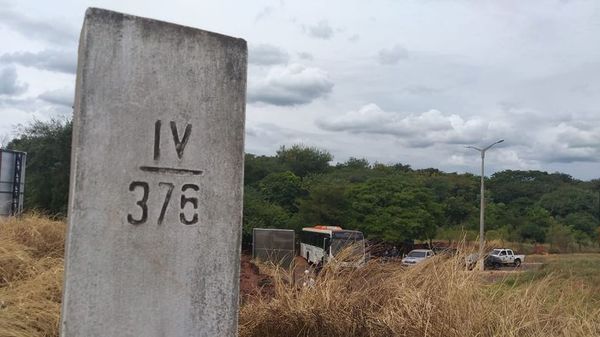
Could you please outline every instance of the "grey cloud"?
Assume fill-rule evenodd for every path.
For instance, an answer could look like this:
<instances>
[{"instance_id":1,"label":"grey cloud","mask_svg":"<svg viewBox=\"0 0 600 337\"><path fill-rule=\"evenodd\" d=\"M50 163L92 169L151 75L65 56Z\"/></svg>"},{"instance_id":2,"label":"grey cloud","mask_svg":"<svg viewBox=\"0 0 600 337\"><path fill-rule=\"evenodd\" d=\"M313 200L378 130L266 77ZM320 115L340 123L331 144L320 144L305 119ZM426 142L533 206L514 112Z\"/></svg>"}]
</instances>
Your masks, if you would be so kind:
<instances>
[{"instance_id":1,"label":"grey cloud","mask_svg":"<svg viewBox=\"0 0 600 337\"><path fill-rule=\"evenodd\" d=\"M28 96L23 97L5 96L0 95L0 111L8 111L6 112L0 112L0 115L7 114L13 118L10 119L14 120L14 115L29 116L29 118L34 118L38 117L42 118L62 116L68 116L72 113L72 109L69 106L68 108L62 105L50 104L36 97Z\"/></svg>"},{"instance_id":2,"label":"grey cloud","mask_svg":"<svg viewBox=\"0 0 600 337\"><path fill-rule=\"evenodd\" d=\"M501 115L491 116L489 117L496 120L496 127L503 130L496 135L507 139L507 141L518 146L519 150L519 156L528 161L548 164L555 163L600 162L600 115L595 114L595 116L584 121L570 114L549 113L535 109L521 107L512 103L506 103Z\"/></svg>"},{"instance_id":3,"label":"grey cloud","mask_svg":"<svg viewBox=\"0 0 600 337\"><path fill-rule=\"evenodd\" d=\"M330 39L333 35L334 32L332 28L326 20L322 20L317 23L317 24L305 27L305 30L310 37L321 39Z\"/></svg>"},{"instance_id":4,"label":"grey cloud","mask_svg":"<svg viewBox=\"0 0 600 337\"><path fill-rule=\"evenodd\" d=\"M249 63L259 65L267 65L286 64L289 60L289 54L280 48L272 45L266 44L261 44L257 45L251 45L249 51Z\"/></svg>"},{"instance_id":5,"label":"grey cloud","mask_svg":"<svg viewBox=\"0 0 600 337\"><path fill-rule=\"evenodd\" d=\"M347 39L351 42L356 42L360 39L360 35L356 34L355 34L351 36Z\"/></svg>"},{"instance_id":6,"label":"grey cloud","mask_svg":"<svg viewBox=\"0 0 600 337\"><path fill-rule=\"evenodd\" d=\"M0 96L0 108L12 108L21 110L26 111L32 111L36 103L36 100L30 97L21 98L17 98L8 96Z\"/></svg>"},{"instance_id":7,"label":"grey cloud","mask_svg":"<svg viewBox=\"0 0 600 337\"><path fill-rule=\"evenodd\" d=\"M469 152L463 145L483 146L499 139L506 139L501 148L510 147L511 151L503 149L503 155L508 157L501 159L521 167L530 166L534 163L547 163L600 162L600 120L585 124L575 121L557 123L552 120L545 121L536 117L532 120L518 117L524 112L512 110L504 115L498 115L487 120L480 117L464 118L455 114L445 114L436 110L431 110L421 113L400 113L385 111L374 104L367 104L359 109L339 116L320 119L316 121L317 126L326 131L347 132L355 134L380 135L392 136L408 148L419 148L444 147L465 153ZM539 113L534 110L522 109L528 116L535 116Z\"/></svg>"},{"instance_id":8,"label":"grey cloud","mask_svg":"<svg viewBox=\"0 0 600 337\"><path fill-rule=\"evenodd\" d=\"M67 44L75 44L77 41L77 30L72 27L61 22L40 20L30 18L22 14L12 10L4 4L0 8L0 25L3 25L18 32L29 39L36 39L62 45Z\"/></svg>"},{"instance_id":9,"label":"grey cloud","mask_svg":"<svg viewBox=\"0 0 600 337\"><path fill-rule=\"evenodd\" d=\"M355 133L390 135L402 140L410 147L415 147L419 148L432 146L438 143L451 144L466 144L475 142L486 137L487 124L478 119L464 120L461 116L444 114L436 110L431 110L418 114L404 114L385 111L375 104L367 104L358 110L349 112L341 116L316 120L317 126L324 130L331 131L343 131Z\"/></svg>"},{"instance_id":10,"label":"grey cloud","mask_svg":"<svg viewBox=\"0 0 600 337\"><path fill-rule=\"evenodd\" d=\"M593 155L597 155L598 151L574 151L570 150L567 152L551 152L546 156L536 157L540 160L547 163L563 163L586 162L599 162Z\"/></svg>"},{"instance_id":11,"label":"grey cloud","mask_svg":"<svg viewBox=\"0 0 600 337\"><path fill-rule=\"evenodd\" d=\"M443 89L430 87L429 86L419 85L415 85L413 86L408 86L403 88L402 91L412 95L423 96L428 96L441 93L444 91Z\"/></svg>"},{"instance_id":12,"label":"grey cloud","mask_svg":"<svg viewBox=\"0 0 600 337\"><path fill-rule=\"evenodd\" d=\"M75 52L71 51L50 49L46 49L36 53L28 52L21 52L7 53L0 56L0 61L8 63L14 63L30 67L46 70L67 73L75 75L77 63Z\"/></svg>"},{"instance_id":13,"label":"grey cloud","mask_svg":"<svg viewBox=\"0 0 600 337\"><path fill-rule=\"evenodd\" d=\"M532 106L541 111L550 117L554 115L569 116L575 114L579 117L587 111L593 114L598 115L598 106L595 93L600 92L600 62L593 60L573 65L566 59L560 66L545 74L530 76L526 79L517 83L518 89L507 92L506 100L517 102L522 105ZM529 74L529 69L524 69L523 74Z\"/></svg>"},{"instance_id":14,"label":"grey cloud","mask_svg":"<svg viewBox=\"0 0 600 337\"><path fill-rule=\"evenodd\" d=\"M299 52L298 55L299 58L305 60L313 60L314 58L312 54L307 52Z\"/></svg>"},{"instance_id":15,"label":"grey cloud","mask_svg":"<svg viewBox=\"0 0 600 337\"><path fill-rule=\"evenodd\" d=\"M327 73L318 68L305 67L299 64L292 64L285 67L277 66L270 69L266 77L255 82L250 81L248 93L248 98L249 102L260 102L273 105L284 106L290 106L307 104L318 98L323 97L330 93L334 85Z\"/></svg>"},{"instance_id":16,"label":"grey cloud","mask_svg":"<svg viewBox=\"0 0 600 337\"><path fill-rule=\"evenodd\" d=\"M571 147L567 144L551 143L549 144L539 144L530 150L525 150L527 153L527 157L543 163L563 163L586 162L600 162L599 156L600 152L597 147Z\"/></svg>"},{"instance_id":17,"label":"grey cloud","mask_svg":"<svg viewBox=\"0 0 600 337\"><path fill-rule=\"evenodd\" d=\"M46 102L54 104L68 107L72 107L73 103L74 96L74 92L72 89L64 88L55 90L47 91L39 95L38 98Z\"/></svg>"},{"instance_id":18,"label":"grey cloud","mask_svg":"<svg viewBox=\"0 0 600 337\"><path fill-rule=\"evenodd\" d=\"M538 140L534 145L535 151L531 151L531 157L541 161L550 163L555 162L561 163L582 162L600 162L600 127L598 121L592 123L593 127L579 125L577 122L560 123L540 130L538 134Z\"/></svg>"},{"instance_id":19,"label":"grey cloud","mask_svg":"<svg viewBox=\"0 0 600 337\"><path fill-rule=\"evenodd\" d=\"M17 80L18 80L17 73L15 67L7 67L3 69L0 69L0 95L18 95L24 92L27 88L27 84L19 84Z\"/></svg>"},{"instance_id":20,"label":"grey cloud","mask_svg":"<svg viewBox=\"0 0 600 337\"><path fill-rule=\"evenodd\" d=\"M295 129L282 126L271 123L249 123L246 128L246 152L256 154L264 154L271 155L283 145L303 144L309 146L313 146L335 152L340 152L340 139L333 139L330 135L321 133L309 132L302 130Z\"/></svg>"},{"instance_id":21,"label":"grey cloud","mask_svg":"<svg viewBox=\"0 0 600 337\"><path fill-rule=\"evenodd\" d=\"M380 63L384 65L391 65L396 64L402 59L408 58L408 53L407 49L400 45L396 45L389 49L383 49L379 51L378 58Z\"/></svg>"},{"instance_id":22,"label":"grey cloud","mask_svg":"<svg viewBox=\"0 0 600 337\"><path fill-rule=\"evenodd\" d=\"M399 136L409 136L414 134L411 130L400 128L390 128L390 122L397 118L395 114L386 112L381 109L375 104L367 104L356 111L352 111L340 116L318 119L316 121L317 126L324 130L331 131L345 131L353 133L362 133L385 134Z\"/></svg>"},{"instance_id":23,"label":"grey cloud","mask_svg":"<svg viewBox=\"0 0 600 337\"><path fill-rule=\"evenodd\" d=\"M273 13L274 9L274 7L270 6L265 6L255 17L255 22L261 21L263 19L269 16Z\"/></svg>"}]
</instances>

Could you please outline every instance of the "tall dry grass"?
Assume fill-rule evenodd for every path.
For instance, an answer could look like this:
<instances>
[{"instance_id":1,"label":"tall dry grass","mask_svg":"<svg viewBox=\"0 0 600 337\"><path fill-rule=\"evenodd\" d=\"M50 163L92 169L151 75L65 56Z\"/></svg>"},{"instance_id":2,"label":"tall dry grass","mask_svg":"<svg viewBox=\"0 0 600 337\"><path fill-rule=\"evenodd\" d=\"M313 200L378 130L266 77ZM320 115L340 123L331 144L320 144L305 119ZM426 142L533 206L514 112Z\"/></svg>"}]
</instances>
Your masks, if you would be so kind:
<instances>
[{"instance_id":1,"label":"tall dry grass","mask_svg":"<svg viewBox=\"0 0 600 337\"><path fill-rule=\"evenodd\" d=\"M448 259L438 257L411 268L404 268L396 264L385 264L371 262L361 269L341 269L330 265L316 278L313 286L299 286L289 282L291 276L287 271L271 268L270 272L274 279L275 296L271 298L255 298L240 309L240 333L242 337L265 336L441 336L445 337L462 336L600 336L600 302L590 300L590 295L598 291L600 287L574 287L579 280L559 278L551 274L538 279L522 280L498 280L496 275L512 275L500 272L468 272L464 270L464 255Z\"/></svg>"},{"instance_id":2,"label":"tall dry grass","mask_svg":"<svg viewBox=\"0 0 600 337\"><path fill-rule=\"evenodd\" d=\"M31 215L19 218L10 218L0 219L0 337L43 337L58 336L63 270L64 240L65 223L61 221L54 221L39 215Z\"/></svg>"},{"instance_id":3,"label":"tall dry grass","mask_svg":"<svg viewBox=\"0 0 600 337\"><path fill-rule=\"evenodd\" d=\"M437 258L408 269L395 264L371 262L361 269L344 269L330 265L325 267L312 286L301 286L299 282L291 282L292 276L288 271L260 266L272 275L274 291L244 302L240 310L240 333L241 337L264 336L445 336L510 336L600 336L600 286L594 273L600 271L586 258L585 263L568 263L580 266L577 273L567 267L550 268L533 276L526 274L503 281L501 272L483 273L463 271L463 255L453 259ZM31 215L16 219L0 219L0 337L54 337L58 335L63 267L64 223L36 215Z\"/></svg>"}]
</instances>

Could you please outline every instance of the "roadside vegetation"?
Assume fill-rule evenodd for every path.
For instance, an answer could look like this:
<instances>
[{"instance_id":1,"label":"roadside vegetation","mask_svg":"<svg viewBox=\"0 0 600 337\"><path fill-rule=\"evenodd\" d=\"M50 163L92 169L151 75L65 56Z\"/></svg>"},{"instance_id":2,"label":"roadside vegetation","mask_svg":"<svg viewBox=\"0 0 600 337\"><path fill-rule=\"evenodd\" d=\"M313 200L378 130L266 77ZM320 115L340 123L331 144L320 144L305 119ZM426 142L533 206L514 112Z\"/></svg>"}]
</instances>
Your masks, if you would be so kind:
<instances>
[{"instance_id":1,"label":"roadside vegetation","mask_svg":"<svg viewBox=\"0 0 600 337\"><path fill-rule=\"evenodd\" d=\"M600 334L600 254L584 254L532 256L529 261L546 263L538 270L511 273L501 272L466 272L463 266L464 254L453 258L439 256L411 268L403 268L396 263L380 263L374 260L362 269L341 269L331 265L325 267L310 286L303 286L301 281L293 281L290 272L267 265L259 265L261 272L270 275L269 292L259 292L244 301L240 309L240 336L430 336L434 337L471 336L596 336ZM58 337L63 268L64 222L37 215L28 215L20 218L0 219L0 337Z\"/></svg>"},{"instance_id":2,"label":"roadside vegetation","mask_svg":"<svg viewBox=\"0 0 600 337\"><path fill-rule=\"evenodd\" d=\"M407 269L395 264L382 264L372 261L364 269L338 270L328 265L310 288L291 284L287 272L271 268L276 293L273 298L258 298L241 307L240 335L244 337L257 336L454 336L594 336L600 335L600 301L597 296L600 286L579 276L560 272L521 274L512 272L490 282L489 272L465 272L460 261L465 255L446 260L437 257Z\"/></svg>"},{"instance_id":3,"label":"roadside vegetation","mask_svg":"<svg viewBox=\"0 0 600 337\"><path fill-rule=\"evenodd\" d=\"M31 215L20 218L0 219L0 337L42 337L58 336L58 328L62 290L65 222L61 221L55 221L43 216Z\"/></svg>"}]
</instances>

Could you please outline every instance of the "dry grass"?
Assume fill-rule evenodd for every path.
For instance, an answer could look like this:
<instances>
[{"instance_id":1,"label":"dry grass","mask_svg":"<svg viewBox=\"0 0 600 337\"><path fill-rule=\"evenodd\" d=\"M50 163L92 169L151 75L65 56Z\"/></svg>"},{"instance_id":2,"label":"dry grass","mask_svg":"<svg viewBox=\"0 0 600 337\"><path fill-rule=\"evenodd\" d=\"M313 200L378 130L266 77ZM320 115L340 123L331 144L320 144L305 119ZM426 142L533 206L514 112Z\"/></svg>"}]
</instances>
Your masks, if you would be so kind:
<instances>
[{"instance_id":1,"label":"dry grass","mask_svg":"<svg viewBox=\"0 0 600 337\"><path fill-rule=\"evenodd\" d=\"M549 267L535 272L520 273L494 282L476 272L465 272L458 260L438 258L406 270L396 264L380 264L375 261L360 269L342 269L331 266L325 267L311 288L292 284L289 272L260 266L274 277L274 294L259 297L242 305L240 312L240 337L263 336L441 336L536 336L600 336L600 255L546 257ZM18 219L0 219L0 337L15 337L58 336L63 267L64 223L36 215L31 215Z\"/></svg>"},{"instance_id":2,"label":"dry grass","mask_svg":"<svg viewBox=\"0 0 600 337\"><path fill-rule=\"evenodd\" d=\"M60 221L53 221L39 215L32 215L20 218L0 219L0 337L41 337L58 336L63 269L64 239L65 223Z\"/></svg>"},{"instance_id":3,"label":"dry grass","mask_svg":"<svg viewBox=\"0 0 600 337\"><path fill-rule=\"evenodd\" d=\"M421 336L600 336L600 301L593 299L592 295L600 290L600 286L579 286L584 280L546 272L542 277L533 277L529 274L508 274L499 282L490 283L480 273L464 271L460 261L464 261L464 255L450 259L437 258L408 269L395 265L372 262L363 268L354 270L338 270L330 266L318 277L312 287L293 286L290 282L287 271L272 269L276 295L273 299L261 298L249 302L241 308L240 323L240 333L241 337L263 336Z\"/></svg>"}]
</instances>

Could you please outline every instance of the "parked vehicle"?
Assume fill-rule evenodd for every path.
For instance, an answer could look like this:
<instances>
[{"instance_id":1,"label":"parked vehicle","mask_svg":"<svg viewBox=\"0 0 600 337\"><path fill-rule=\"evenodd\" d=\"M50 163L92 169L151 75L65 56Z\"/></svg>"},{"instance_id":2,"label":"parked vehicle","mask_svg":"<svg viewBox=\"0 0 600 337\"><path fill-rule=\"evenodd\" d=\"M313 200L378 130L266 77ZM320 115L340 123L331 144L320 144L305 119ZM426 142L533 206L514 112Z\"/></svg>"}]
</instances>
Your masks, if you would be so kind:
<instances>
[{"instance_id":1,"label":"parked vehicle","mask_svg":"<svg viewBox=\"0 0 600 337\"><path fill-rule=\"evenodd\" d=\"M425 249L417 249L410 251L401 261L402 265L407 266L409 266L417 264L424 261L429 258L433 257L435 253L431 250Z\"/></svg>"},{"instance_id":2,"label":"parked vehicle","mask_svg":"<svg viewBox=\"0 0 600 337\"><path fill-rule=\"evenodd\" d=\"M337 254L350 248L353 251L347 256L343 256L344 261L338 261L341 266L356 267L363 265L366 261L365 245L363 233L355 230L345 230L337 226L326 226L319 225L312 227L307 227L303 228L300 234L300 256L304 257L310 264L321 265L329 261L334 260Z\"/></svg>"},{"instance_id":3,"label":"parked vehicle","mask_svg":"<svg viewBox=\"0 0 600 337\"><path fill-rule=\"evenodd\" d=\"M518 267L523 263L525 259L525 255L518 255L514 254L513 250L509 249L494 249L485 257L485 265L490 267L497 268L508 265Z\"/></svg>"}]
</instances>

